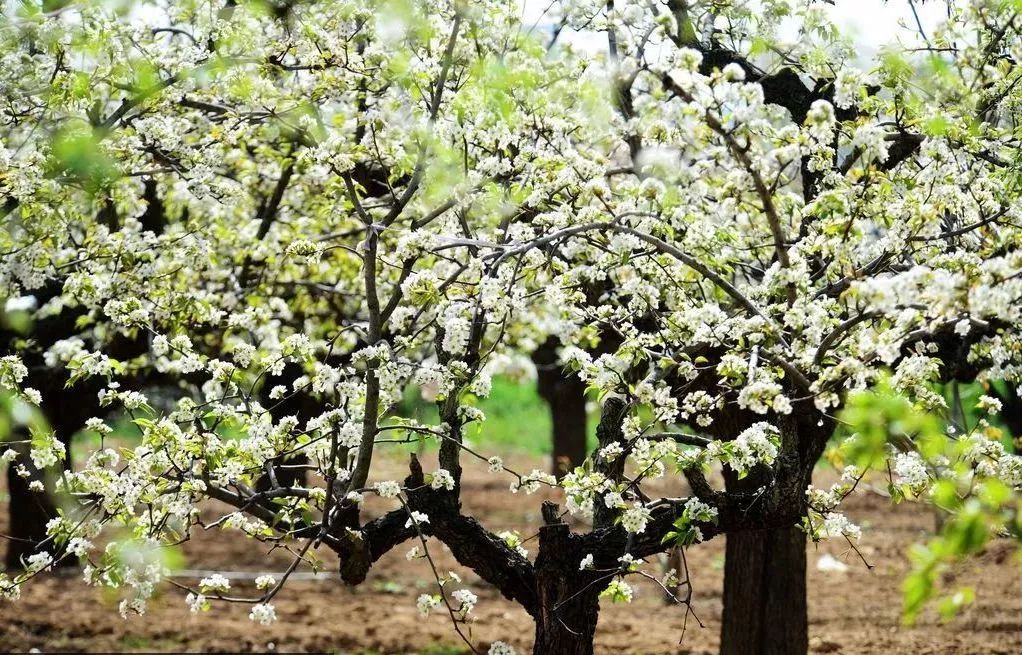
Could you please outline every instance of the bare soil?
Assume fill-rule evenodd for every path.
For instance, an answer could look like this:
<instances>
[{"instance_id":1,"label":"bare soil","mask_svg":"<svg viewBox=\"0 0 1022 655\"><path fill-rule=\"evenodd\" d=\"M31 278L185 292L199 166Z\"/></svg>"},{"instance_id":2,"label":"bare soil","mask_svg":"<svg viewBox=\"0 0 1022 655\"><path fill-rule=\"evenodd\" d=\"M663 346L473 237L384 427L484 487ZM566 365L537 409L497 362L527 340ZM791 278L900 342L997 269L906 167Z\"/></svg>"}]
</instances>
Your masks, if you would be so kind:
<instances>
[{"instance_id":1,"label":"bare soil","mask_svg":"<svg viewBox=\"0 0 1022 655\"><path fill-rule=\"evenodd\" d=\"M279 621L265 628L248 620L248 606L216 604L210 612L193 616L183 601L184 593L167 585L145 615L121 619L115 595L85 586L77 575L52 575L27 584L20 602L0 604L0 651L56 651L329 652L353 655L388 654L451 655L467 651L441 612L422 619L414 608L417 596L434 588L431 573L423 560L405 561L406 545L384 556L359 588L349 588L334 578L291 582L274 601ZM935 520L926 508L909 504L892 506L880 496L866 492L847 500L848 513L866 528L860 551L874 568L868 570L856 554L837 542L809 546L809 598L812 653L905 655L942 654L985 655L1022 653L1022 570L1010 542L993 543L985 553L945 576L947 584L975 586L977 602L946 625L929 612L912 628L900 624L900 584L909 566L906 555L909 544L925 539ZM605 604L600 615L596 652L603 654L715 654L721 613L723 541L718 539L688 549L687 557L694 586L693 608L702 625L690 617L686 623L684 608L665 604L657 587L636 582L637 594L632 604ZM528 653L534 628L526 613L454 561L441 544L431 540L430 549L443 570L455 570L480 598L470 636L483 653L491 640L503 640ZM534 534L539 522L539 498L553 495L545 491L530 497L509 495L506 479L472 467L465 476L465 508L493 530L517 529L524 535ZM267 554L267 547L233 532L199 530L183 548L189 569L281 572L291 559L282 551ZM827 553L849 564L848 572L818 572L815 562ZM336 571L336 558L324 547L319 553L327 571ZM396 460L387 463L387 477L401 478L403 464ZM6 532L6 500L0 504L0 533ZM255 592L251 582L237 581L235 592ZM544 463L523 459L513 463L526 470ZM370 501L369 513L383 511L383 505Z\"/></svg>"}]
</instances>

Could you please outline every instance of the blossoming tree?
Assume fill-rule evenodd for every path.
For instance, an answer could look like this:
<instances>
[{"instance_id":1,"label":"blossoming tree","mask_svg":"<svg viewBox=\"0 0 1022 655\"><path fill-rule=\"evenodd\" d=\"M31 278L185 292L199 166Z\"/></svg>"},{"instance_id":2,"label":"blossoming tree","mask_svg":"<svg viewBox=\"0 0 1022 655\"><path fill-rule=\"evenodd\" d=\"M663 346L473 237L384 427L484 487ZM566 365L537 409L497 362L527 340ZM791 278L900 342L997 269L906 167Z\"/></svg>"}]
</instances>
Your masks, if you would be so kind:
<instances>
[{"instance_id":1,"label":"blossoming tree","mask_svg":"<svg viewBox=\"0 0 1022 655\"><path fill-rule=\"evenodd\" d=\"M864 67L818 3L784 2L552 3L552 35L524 23L511 3L404 0L267 3L191 1L138 3L125 13L72 4L47 12L24 5L2 28L4 110L0 175L6 218L0 236L4 294L43 298L34 318L75 316L56 340L13 339L0 364L0 382L29 404L47 403L27 382L30 364L76 389L92 384L102 410L86 422L102 444L61 477L61 489L72 501L16 574L0 577L1 593L10 598L57 559L82 557L88 583L124 588L123 613L140 612L165 573L154 552L189 536L207 499L233 507L217 524L292 549L295 563L278 579L260 578L258 597L238 598L221 575L204 579L186 598L196 612L218 601L250 602L253 621L274 621L273 598L312 548L338 552L342 580L360 584L376 560L403 544L429 568L431 537L536 619L535 653L592 653L600 599L628 600L646 557L728 534L724 652L787 653L805 651L805 537L859 537L837 506L870 467L891 472L892 487L983 522L986 535L1014 528L1013 494L1022 482L1022 464L981 426L952 437L918 412L945 408L936 381L1017 378L1020 275L1017 141L1019 32L1016 2L997 0L950 5L946 22L912 32ZM597 451L560 481L543 471L518 472L464 441L465 425L485 419L473 405L506 360L557 339L562 363L603 399ZM461 474L469 462L488 468L524 497L546 484L561 489L565 510L590 528L574 532L553 503L544 504L536 558L461 511ZM863 427L842 448L851 462L845 481L826 491L811 487L812 472L846 407ZM438 441L438 468L426 471L414 457L405 481L378 479L374 465L388 445L424 436ZM458 633L478 599L436 572L438 591L419 597L420 611L446 611ZM391 411L411 384L436 389L439 422L413 422ZM132 417L141 444L119 453L103 444L110 409ZM51 433L35 432L27 450L36 467L57 466L66 449ZM579 31L603 35L607 48L598 55L562 42ZM391 501L392 511L370 518L361 508L368 493ZM902 422L869 422L876 401ZM683 478L685 493L667 497L656 490ZM110 524L128 527L119 542L101 533Z\"/></svg>"}]
</instances>

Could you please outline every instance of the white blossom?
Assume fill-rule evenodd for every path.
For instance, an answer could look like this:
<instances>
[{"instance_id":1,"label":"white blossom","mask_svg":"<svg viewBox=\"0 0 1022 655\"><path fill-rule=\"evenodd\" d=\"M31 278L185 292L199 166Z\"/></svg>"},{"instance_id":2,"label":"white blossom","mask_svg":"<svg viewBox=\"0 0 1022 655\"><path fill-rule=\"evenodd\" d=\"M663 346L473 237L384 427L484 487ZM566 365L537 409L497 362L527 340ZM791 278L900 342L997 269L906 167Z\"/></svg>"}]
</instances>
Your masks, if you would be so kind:
<instances>
[{"instance_id":1,"label":"white blossom","mask_svg":"<svg viewBox=\"0 0 1022 655\"><path fill-rule=\"evenodd\" d=\"M249 619L262 625L269 625L276 621L277 618L274 606L270 604L259 603L252 606L251 610L249 614Z\"/></svg>"},{"instance_id":2,"label":"white blossom","mask_svg":"<svg viewBox=\"0 0 1022 655\"><path fill-rule=\"evenodd\" d=\"M648 522L651 517L651 513L649 509L645 507L640 503L635 503L633 507L625 510L621 517L621 524L628 533L641 533L645 531Z\"/></svg>"},{"instance_id":3,"label":"white blossom","mask_svg":"<svg viewBox=\"0 0 1022 655\"><path fill-rule=\"evenodd\" d=\"M406 529L415 525L420 525L429 522L429 516L423 513L416 511L411 511L408 519L405 524Z\"/></svg>"}]
</instances>

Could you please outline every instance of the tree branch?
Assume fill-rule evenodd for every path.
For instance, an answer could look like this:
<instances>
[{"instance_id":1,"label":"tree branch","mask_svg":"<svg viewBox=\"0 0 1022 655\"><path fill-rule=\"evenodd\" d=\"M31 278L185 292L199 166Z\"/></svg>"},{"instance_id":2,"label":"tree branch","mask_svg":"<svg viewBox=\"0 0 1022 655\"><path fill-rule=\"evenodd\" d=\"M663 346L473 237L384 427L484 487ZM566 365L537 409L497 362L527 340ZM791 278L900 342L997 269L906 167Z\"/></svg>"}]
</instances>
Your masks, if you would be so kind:
<instances>
[{"instance_id":1,"label":"tree branch","mask_svg":"<svg viewBox=\"0 0 1022 655\"><path fill-rule=\"evenodd\" d=\"M413 453L410 465L411 472L405 482L408 509L426 514L430 520L419 525L423 532L439 539L448 547L459 563L469 568L499 589L506 598L517 601L532 615L537 611L535 576L532 563L482 526L476 519L460 514L460 505L454 493L443 490L433 490L425 484L421 467ZM398 545L416 536L415 527L405 527L409 517L408 511L402 507L370 522L357 531L338 536L336 551L341 555L340 577L348 584L359 584L364 580L373 562Z\"/></svg>"}]
</instances>

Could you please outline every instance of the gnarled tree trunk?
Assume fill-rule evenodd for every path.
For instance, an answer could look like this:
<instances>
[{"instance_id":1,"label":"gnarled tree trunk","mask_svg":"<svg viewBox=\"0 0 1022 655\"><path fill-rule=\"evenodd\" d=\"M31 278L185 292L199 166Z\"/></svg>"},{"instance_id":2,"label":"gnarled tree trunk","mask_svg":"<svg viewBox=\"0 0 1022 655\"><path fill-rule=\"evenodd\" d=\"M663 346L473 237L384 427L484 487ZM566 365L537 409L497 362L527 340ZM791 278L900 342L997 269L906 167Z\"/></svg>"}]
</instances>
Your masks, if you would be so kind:
<instances>
[{"instance_id":1,"label":"gnarled tree trunk","mask_svg":"<svg viewBox=\"0 0 1022 655\"><path fill-rule=\"evenodd\" d=\"M534 616L536 627L533 655L593 655L595 633L598 621L600 584L594 584L593 573L579 570L580 554L578 544L572 543L578 539L558 517L557 506L546 502L542 510L546 525L540 529L540 548L535 564L538 604Z\"/></svg>"},{"instance_id":2,"label":"gnarled tree trunk","mask_svg":"<svg viewBox=\"0 0 1022 655\"><path fill-rule=\"evenodd\" d=\"M721 635L721 655L804 655L808 650L808 609L806 593L806 535L798 524L790 526L744 532L729 533L726 537L725 570ZM805 511L805 490L811 479L813 469L833 431L834 423L820 416L802 401L790 415L778 417L777 425L783 436L776 463L771 467L759 466L741 480L732 472L724 471L727 491L755 495L759 489L769 485L776 486L780 496L772 500Z\"/></svg>"},{"instance_id":3,"label":"gnarled tree trunk","mask_svg":"<svg viewBox=\"0 0 1022 655\"><path fill-rule=\"evenodd\" d=\"M577 579L569 577L556 577L551 579L541 579L539 585L541 594L542 614L536 618L536 629L533 655L594 655L594 641L599 609L597 594L593 592L585 592L576 598L567 600L578 591Z\"/></svg>"},{"instance_id":4,"label":"gnarled tree trunk","mask_svg":"<svg viewBox=\"0 0 1022 655\"><path fill-rule=\"evenodd\" d=\"M806 653L808 648L808 621L806 591L806 535L799 527L733 533L727 534L720 655L797 655Z\"/></svg>"}]
</instances>

